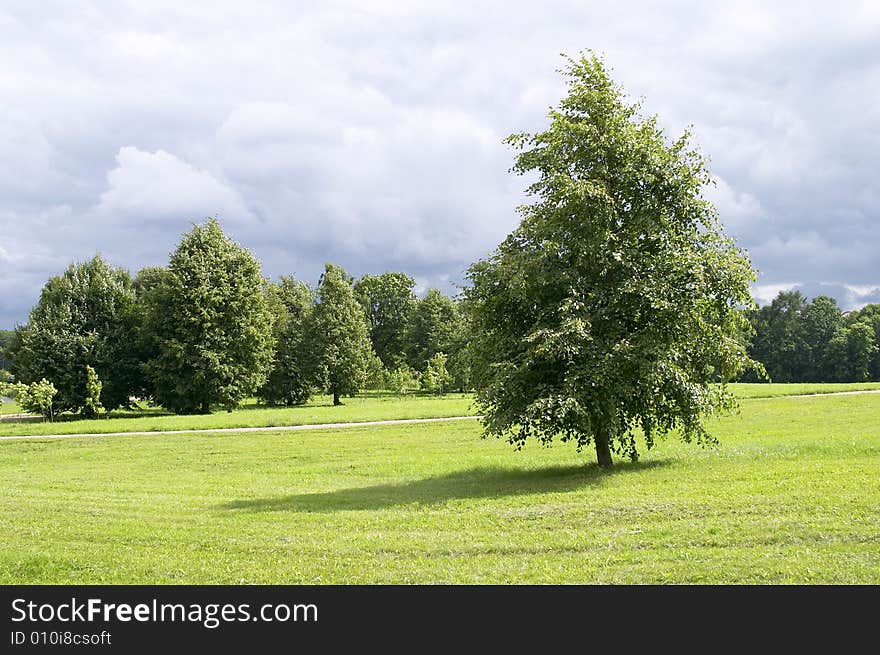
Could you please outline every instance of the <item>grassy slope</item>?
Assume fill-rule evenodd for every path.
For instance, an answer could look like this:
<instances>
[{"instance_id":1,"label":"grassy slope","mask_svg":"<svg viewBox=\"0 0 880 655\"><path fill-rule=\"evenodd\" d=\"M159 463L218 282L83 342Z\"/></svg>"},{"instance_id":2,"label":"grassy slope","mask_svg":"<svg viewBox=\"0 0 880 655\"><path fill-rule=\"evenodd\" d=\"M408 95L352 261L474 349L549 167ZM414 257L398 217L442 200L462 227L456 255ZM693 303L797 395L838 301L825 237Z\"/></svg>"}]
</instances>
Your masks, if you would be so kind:
<instances>
[{"instance_id":1,"label":"grassy slope","mask_svg":"<svg viewBox=\"0 0 880 655\"><path fill-rule=\"evenodd\" d=\"M241 409L230 413L221 411L210 415L180 416L171 415L156 407L142 412L114 412L115 417L95 420L69 420L76 417L62 417L68 419L46 424L36 420L0 423L0 436L78 433L99 433L133 431L151 431L237 427L258 427L413 418L442 417L470 415L475 412L470 394L448 394L444 397L412 396L401 398L385 394L367 393L356 398L346 399L343 407L333 407L329 396L317 397L305 406L288 408L261 407L252 402ZM767 397L800 394L818 394L838 391L880 389L880 383L854 383L824 384L742 384L732 385L736 394L742 398Z\"/></svg>"},{"instance_id":2,"label":"grassy slope","mask_svg":"<svg viewBox=\"0 0 880 655\"><path fill-rule=\"evenodd\" d=\"M132 431L150 431L236 427L256 427L416 418L461 416L473 414L471 395L465 394L447 394L443 397L431 396L417 396L399 397L388 395L367 394L354 398L344 399L344 406L332 407L332 397L315 397L308 405L285 408L262 407L254 404L230 413L221 411L208 415L176 416L150 409L139 416L128 412L128 417L91 420L61 421L53 423L35 422L0 422L0 435L29 435L65 433L92 433Z\"/></svg>"},{"instance_id":3,"label":"grassy slope","mask_svg":"<svg viewBox=\"0 0 880 655\"><path fill-rule=\"evenodd\" d=\"M521 453L496 440L479 440L477 422L289 433L131 437L0 443L0 583L470 583L573 582L577 583L764 582L880 583L880 397L868 395L797 399L744 400L741 414L716 421L713 428L724 444L714 451L666 440L636 465L621 463L612 474L601 473L567 444L544 449L531 444Z\"/></svg>"}]
</instances>

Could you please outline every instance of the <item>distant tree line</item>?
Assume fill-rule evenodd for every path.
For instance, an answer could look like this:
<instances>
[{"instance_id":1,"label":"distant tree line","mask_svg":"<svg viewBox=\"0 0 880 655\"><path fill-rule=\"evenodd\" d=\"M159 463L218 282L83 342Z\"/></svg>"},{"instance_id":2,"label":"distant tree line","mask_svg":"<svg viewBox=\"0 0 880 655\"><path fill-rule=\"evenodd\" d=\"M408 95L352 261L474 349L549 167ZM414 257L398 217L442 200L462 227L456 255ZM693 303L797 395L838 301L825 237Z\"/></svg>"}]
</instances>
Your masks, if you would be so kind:
<instances>
[{"instance_id":1,"label":"distant tree line","mask_svg":"<svg viewBox=\"0 0 880 655\"><path fill-rule=\"evenodd\" d=\"M144 268L133 279L127 271L109 265L101 256L73 265L47 282L25 325L1 334L5 362L18 386L6 385L24 395L25 385L51 384L53 404L43 413L74 412L90 418L105 410L131 407L136 399L148 399L176 413L205 413L219 407L230 410L253 394L269 405L292 405L306 402L315 392L331 394L335 404L367 387L391 389L401 393L469 388L464 319L458 303L433 288L421 299L416 296L414 279L402 273L368 274L356 281L340 267L328 263L316 287L287 276L274 283L263 277L259 263L250 252L228 238L213 218L185 234L165 267Z\"/></svg>"},{"instance_id":2,"label":"distant tree line","mask_svg":"<svg viewBox=\"0 0 880 655\"><path fill-rule=\"evenodd\" d=\"M176 413L205 413L219 407L230 410L252 395L271 405L300 405L317 393L331 394L336 405L365 388L390 390L399 394L472 389L475 353L468 324L475 322L466 305L430 288L421 299L415 293L415 279L402 272L390 272L353 279L341 267L328 263L316 287L287 275L274 282L265 279L254 255L228 238L213 218L184 235L165 267L147 267L134 276L99 257L73 265L47 282L26 324L0 334L1 365L12 373L15 381L0 379L6 391L47 416L70 411L91 418L106 410L131 407L135 399L148 399ZM765 365L770 380L777 382L880 381L880 305L869 305L856 312L842 312L833 299L822 295L810 301L797 291L782 292L769 305L746 313L754 332L747 354ZM753 372L742 380L760 380Z\"/></svg>"},{"instance_id":3,"label":"distant tree line","mask_svg":"<svg viewBox=\"0 0 880 655\"><path fill-rule=\"evenodd\" d=\"M880 304L868 305L857 311L843 313L834 299L827 296L819 296L810 301L800 291L783 291L769 304L748 314L754 333L749 351L751 357L763 363L771 380L775 382L851 382L880 381Z\"/></svg>"}]
</instances>

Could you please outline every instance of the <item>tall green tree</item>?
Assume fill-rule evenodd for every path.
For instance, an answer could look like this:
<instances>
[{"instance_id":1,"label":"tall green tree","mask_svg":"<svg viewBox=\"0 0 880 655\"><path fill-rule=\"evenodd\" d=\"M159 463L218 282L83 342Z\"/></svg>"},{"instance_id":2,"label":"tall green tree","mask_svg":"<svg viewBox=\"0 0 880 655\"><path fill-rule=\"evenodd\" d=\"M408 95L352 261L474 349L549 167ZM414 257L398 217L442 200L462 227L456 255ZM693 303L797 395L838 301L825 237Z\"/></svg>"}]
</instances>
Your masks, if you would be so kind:
<instances>
[{"instance_id":1,"label":"tall green tree","mask_svg":"<svg viewBox=\"0 0 880 655\"><path fill-rule=\"evenodd\" d=\"M827 352L826 375L825 380L836 382L864 382L870 380L870 364L876 348L875 341L876 337L873 327L868 323L858 321L839 328L829 343Z\"/></svg>"},{"instance_id":2,"label":"tall green tree","mask_svg":"<svg viewBox=\"0 0 880 655\"><path fill-rule=\"evenodd\" d=\"M423 371L429 359L439 352L453 356L459 349L462 336L462 319L455 301L441 293L440 289L430 288L424 297L416 302L406 331L407 353L409 364L417 370Z\"/></svg>"},{"instance_id":3,"label":"tall green tree","mask_svg":"<svg viewBox=\"0 0 880 655\"><path fill-rule=\"evenodd\" d=\"M415 283L411 277L403 273L395 272L387 272L380 275L365 275L355 282L354 287L355 296L363 309L368 322L370 337L374 351L386 368L392 367L398 357L406 352L406 331L416 300L413 290Z\"/></svg>"},{"instance_id":4,"label":"tall green tree","mask_svg":"<svg viewBox=\"0 0 880 655\"><path fill-rule=\"evenodd\" d=\"M752 315L755 334L749 352L751 357L763 363L772 382L795 382L804 381L808 376L811 358L804 330L803 314L808 305L808 299L799 291L783 291L768 305L761 308Z\"/></svg>"},{"instance_id":5,"label":"tall green tree","mask_svg":"<svg viewBox=\"0 0 880 655\"><path fill-rule=\"evenodd\" d=\"M843 325L843 315L835 300L827 296L817 296L802 309L800 316L800 331L805 352L801 359L804 361L804 368L800 376L801 381L820 382L828 379L825 371L829 343L838 329Z\"/></svg>"},{"instance_id":6,"label":"tall green tree","mask_svg":"<svg viewBox=\"0 0 880 655\"><path fill-rule=\"evenodd\" d=\"M354 396L364 385L371 349L366 318L352 288L352 279L341 267L328 263L320 279L317 291L317 302L308 323L309 346L313 359L312 371L318 384L333 395L334 406L342 404L340 399L343 395Z\"/></svg>"},{"instance_id":7,"label":"tall green tree","mask_svg":"<svg viewBox=\"0 0 880 655\"><path fill-rule=\"evenodd\" d=\"M185 234L171 257L166 273L158 274L143 298L146 311L146 339L155 357L145 366L153 385L154 398L162 405L177 413L208 413L215 404L231 409L264 384L273 355L274 344L271 313L264 293L260 265L251 253L228 238L217 221L211 219Z\"/></svg>"},{"instance_id":8,"label":"tall green tree","mask_svg":"<svg viewBox=\"0 0 880 655\"><path fill-rule=\"evenodd\" d=\"M15 332L11 330L0 330L0 370L8 370L10 363L9 358L6 353L7 348L12 345L13 340L15 337Z\"/></svg>"},{"instance_id":9,"label":"tall green tree","mask_svg":"<svg viewBox=\"0 0 880 655\"><path fill-rule=\"evenodd\" d=\"M13 349L12 368L18 380L25 383L37 382L44 378L51 382L57 390L54 406L56 411L86 411L89 396L87 366L91 366L103 382L99 401L107 410L130 405L130 396L137 395L144 386L136 344L138 328L135 293L130 275L123 269L112 267L98 255L86 262L73 264L61 275L50 278L44 287L26 325L19 328Z\"/></svg>"},{"instance_id":10,"label":"tall green tree","mask_svg":"<svg viewBox=\"0 0 880 655\"><path fill-rule=\"evenodd\" d=\"M275 351L266 382L257 392L260 399L271 405L294 405L306 402L312 394L313 386L309 373L308 339L306 333L306 327L313 310L313 291L306 283L297 281L292 277L282 276L278 284L268 284L266 291L270 309L274 317Z\"/></svg>"},{"instance_id":11,"label":"tall green tree","mask_svg":"<svg viewBox=\"0 0 880 655\"><path fill-rule=\"evenodd\" d=\"M520 150L513 170L536 178L528 190L534 201L520 208L522 221L488 259L473 264L467 273L471 286L464 292L471 308L473 370L486 433L505 437L518 448L531 436L547 444L557 436L580 447L593 443L600 467L612 466L612 451L637 458L636 436L641 433L649 449L657 436L678 428L684 441L714 442L700 420L703 415L735 407L735 400L725 383L751 364L739 335L749 327L741 308L753 304L748 285L755 277L747 256L723 233L714 208L701 194L711 178L687 134L669 144L655 117L643 119L610 78L602 61L593 55L568 60L564 71L569 93L551 113L549 129L537 134L513 134L507 141Z\"/></svg>"},{"instance_id":12,"label":"tall green tree","mask_svg":"<svg viewBox=\"0 0 880 655\"><path fill-rule=\"evenodd\" d=\"M862 323L868 325L872 328L874 335L874 342L867 366L868 370L868 379L872 381L880 381L880 304L869 304L857 311L850 313L846 318L847 325L852 325L856 323Z\"/></svg>"}]
</instances>

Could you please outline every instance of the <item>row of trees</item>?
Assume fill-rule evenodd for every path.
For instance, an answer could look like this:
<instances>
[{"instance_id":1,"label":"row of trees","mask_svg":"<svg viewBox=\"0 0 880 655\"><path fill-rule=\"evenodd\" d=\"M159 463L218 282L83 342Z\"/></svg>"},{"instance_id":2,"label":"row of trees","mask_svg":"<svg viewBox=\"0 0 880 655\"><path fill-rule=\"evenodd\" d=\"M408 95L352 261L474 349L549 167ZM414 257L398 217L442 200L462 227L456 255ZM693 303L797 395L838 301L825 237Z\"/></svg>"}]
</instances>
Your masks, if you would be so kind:
<instances>
[{"instance_id":1,"label":"row of trees","mask_svg":"<svg viewBox=\"0 0 880 655\"><path fill-rule=\"evenodd\" d=\"M564 70L568 94L549 114L550 124L543 132L514 134L507 141L519 151L512 170L532 179L520 225L485 259L471 265L461 307L433 290L422 301L414 298L412 280L403 274L364 277L356 283L339 267L328 265L315 291L291 278L274 285L264 281L254 256L229 240L214 220L196 227L183 238L167 267L141 271L134 280L97 258L48 281L27 325L18 330L8 351L16 375L24 382L49 381L57 387L60 408L89 413L126 404L131 395L149 396L177 412L203 412L218 404L230 408L255 391L272 403L299 403L317 388L339 396L356 393L366 380L405 387L419 374L425 387L441 389L455 379L461 387L475 386L485 429L519 447L531 436L546 444L556 438L595 448L599 465L612 466L612 452L637 459L637 435L648 447L674 429L686 441L714 443L701 417L735 407L736 401L726 383L765 366L776 381L818 378L866 379L876 375L877 310L872 307L844 317L829 298L808 302L798 294L783 295L768 308L756 309L748 287L756 277L746 253L724 233L715 209L702 193L712 178L688 133L669 142L655 117L645 118L611 79L601 59L592 55L569 60ZM750 348L745 335L757 332Z\"/></svg>"},{"instance_id":2,"label":"row of trees","mask_svg":"<svg viewBox=\"0 0 880 655\"><path fill-rule=\"evenodd\" d=\"M413 279L400 273L366 276L356 282L340 267L328 263L316 288L288 276L273 284L262 277L259 263L249 251L230 240L213 218L185 234L166 267L143 268L135 278L98 257L71 266L61 275L48 280L26 324L17 328L6 349L12 372L19 383L50 382L55 390L54 411L71 411L89 417L103 410L130 406L132 398L148 398L177 413L206 413L216 405L231 409L253 393L268 403L289 405L305 402L316 391L331 393L336 405L342 396L353 395L369 383L379 386L400 386L404 392L416 384L440 393L456 379L462 389L467 385L467 367L445 367L462 359L464 327L457 304L434 288L422 300L415 297Z\"/></svg>"},{"instance_id":3,"label":"row of trees","mask_svg":"<svg viewBox=\"0 0 880 655\"><path fill-rule=\"evenodd\" d=\"M826 296L819 296L810 301L800 291L783 291L770 304L750 313L750 321L755 333L750 346L750 355L763 363L771 380L779 382L845 382L880 381L880 304L868 305L858 311L843 313L834 299Z\"/></svg>"}]
</instances>

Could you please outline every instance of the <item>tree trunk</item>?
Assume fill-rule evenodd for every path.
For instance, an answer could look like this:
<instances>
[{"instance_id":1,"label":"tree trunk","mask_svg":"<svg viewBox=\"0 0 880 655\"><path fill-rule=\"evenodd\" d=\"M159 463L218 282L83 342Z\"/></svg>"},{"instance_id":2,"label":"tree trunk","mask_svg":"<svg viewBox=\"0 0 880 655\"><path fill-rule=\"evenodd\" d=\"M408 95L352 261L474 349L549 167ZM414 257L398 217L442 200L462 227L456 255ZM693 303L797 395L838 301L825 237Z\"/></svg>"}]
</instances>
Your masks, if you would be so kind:
<instances>
[{"instance_id":1,"label":"tree trunk","mask_svg":"<svg viewBox=\"0 0 880 655\"><path fill-rule=\"evenodd\" d=\"M342 405L338 392L334 390L333 393L333 405L336 406Z\"/></svg>"},{"instance_id":2,"label":"tree trunk","mask_svg":"<svg viewBox=\"0 0 880 655\"><path fill-rule=\"evenodd\" d=\"M607 430L604 426L600 426L596 431L594 438L598 465L603 468L611 468L613 465L610 448L609 438Z\"/></svg>"},{"instance_id":3,"label":"tree trunk","mask_svg":"<svg viewBox=\"0 0 880 655\"><path fill-rule=\"evenodd\" d=\"M202 401L200 412L203 414L210 414L210 404L208 401L204 401L203 403Z\"/></svg>"}]
</instances>

